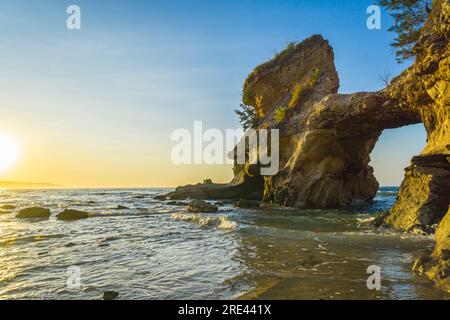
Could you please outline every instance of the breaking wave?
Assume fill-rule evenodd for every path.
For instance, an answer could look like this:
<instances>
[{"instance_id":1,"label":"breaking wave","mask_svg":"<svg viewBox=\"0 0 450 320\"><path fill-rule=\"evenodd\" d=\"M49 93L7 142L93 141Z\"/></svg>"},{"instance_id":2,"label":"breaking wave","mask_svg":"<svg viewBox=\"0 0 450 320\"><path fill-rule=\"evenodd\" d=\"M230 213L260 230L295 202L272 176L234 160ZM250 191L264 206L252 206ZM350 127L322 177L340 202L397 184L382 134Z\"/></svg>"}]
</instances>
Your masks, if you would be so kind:
<instances>
[{"instance_id":1,"label":"breaking wave","mask_svg":"<svg viewBox=\"0 0 450 320\"><path fill-rule=\"evenodd\" d=\"M208 216L204 216L200 214L194 213L172 213L171 218L177 221L184 221L193 223L198 225L201 227L215 227L222 230L232 230L236 229L237 224L233 221L227 217L223 216L213 216L215 217Z\"/></svg>"}]
</instances>

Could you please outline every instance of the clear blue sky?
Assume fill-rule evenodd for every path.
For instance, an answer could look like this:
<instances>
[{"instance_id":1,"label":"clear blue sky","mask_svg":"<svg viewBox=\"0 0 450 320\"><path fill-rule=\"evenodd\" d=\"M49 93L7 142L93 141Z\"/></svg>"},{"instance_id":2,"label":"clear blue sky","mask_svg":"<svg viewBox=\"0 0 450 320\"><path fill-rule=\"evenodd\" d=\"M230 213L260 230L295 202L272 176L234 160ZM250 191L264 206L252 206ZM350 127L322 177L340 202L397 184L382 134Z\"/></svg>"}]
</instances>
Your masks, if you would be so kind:
<instances>
[{"instance_id":1,"label":"clear blue sky","mask_svg":"<svg viewBox=\"0 0 450 320\"><path fill-rule=\"evenodd\" d=\"M377 75L387 69L395 76L408 66L396 64L393 50L389 45L394 36L386 31L392 21L384 11L382 17L382 30L366 29L367 7L375 1L361 0L329 1L203 0L164 1L48 0L2 0L0 4L0 36L2 43L0 54L0 128L18 136L30 150L29 158L37 157L43 164L49 161L42 154L42 150L53 156L89 154L95 150L98 161L67 161L79 179L73 182L57 179L62 174L34 168L32 176L24 165L2 178L41 180L72 185L83 185L83 178L96 180L97 185L120 185L122 180L101 168L130 164L143 174L131 173L127 177L132 185L141 185L143 178L155 185L165 185L164 178L187 169L170 167L170 132L179 127L192 128L193 120L203 120L206 126L224 129L240 126L232 110L240 104L242 84L248 73L257 65L273 56L274 52L283 49L288 41L299 41L313 34L321 33L334 48L342 93L377 90L383 87ZM382 185L398 185L412 155L419 154L425 143L425 134L422 125L385 131L372 156L375 173ZM174 185L216 174L218 180L227 180L231 174L228 166L210 171L197 168L181 180L167 179L166 185ZM82 31L67 31L65 24L67 16L65 10L69 4L78 4L82 11ZM92 171L83 171L82 166L92 166Z\"/></svg>"}]
</instances>

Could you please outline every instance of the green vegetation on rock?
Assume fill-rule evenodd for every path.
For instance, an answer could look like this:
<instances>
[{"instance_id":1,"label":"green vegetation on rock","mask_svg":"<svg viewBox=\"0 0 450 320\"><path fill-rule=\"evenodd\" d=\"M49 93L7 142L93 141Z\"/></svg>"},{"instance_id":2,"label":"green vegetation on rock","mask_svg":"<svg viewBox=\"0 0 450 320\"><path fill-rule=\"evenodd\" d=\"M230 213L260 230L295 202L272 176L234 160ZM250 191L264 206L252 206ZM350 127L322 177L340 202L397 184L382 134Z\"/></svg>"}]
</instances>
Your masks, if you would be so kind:
<instances>
[{"instance_id":1,"label":"green vegetation on rock","mask_svg":"<svg viewBox=\"0 0 450 320\"><path fill-rule=\"evenodd\" d=\"M298 104L300 96L301 96L305 89L304 85L300 84L297 84L294 89L291 99L288 106L290 107L288 108L293 108Z\"/></svg>"},{"instance_id":2,"label":"green vegetation on rock","mask_svg":"<svg viewBox=\"0 0 450 320\"><path fill-rule=\"evenodd\" d=\"M317 83L319 79L322 75L322 70L321 72L320 68L315 68L317 69L314 69L309 81L309 85L310 87L314 87Z\"/></svg>"},{"instance_id":3,"label":"green vegetation on rock","mask_svg":"<svg viewBox=\"0 0 450 320\"><path fill-rule=\"evenodd\" d=\"M280 123L285 119L288 108L279 106L275 111L275 113L274 117L275 121L279 124Z\"/></svg>"}]
</instances>

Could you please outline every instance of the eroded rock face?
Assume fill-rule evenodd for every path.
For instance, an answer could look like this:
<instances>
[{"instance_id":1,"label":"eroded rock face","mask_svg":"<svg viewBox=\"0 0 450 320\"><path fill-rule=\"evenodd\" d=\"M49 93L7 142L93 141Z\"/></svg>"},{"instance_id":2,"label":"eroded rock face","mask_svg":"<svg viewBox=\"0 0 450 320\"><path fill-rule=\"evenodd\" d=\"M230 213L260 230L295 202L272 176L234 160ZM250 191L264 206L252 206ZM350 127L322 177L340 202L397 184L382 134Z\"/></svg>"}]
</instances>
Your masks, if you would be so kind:
<instances>
[{"instance_id":1,"label":"eroded rock face","mask_svg":"<svg viewBox=\"0 0 450 320\"><path fill-rule=\"evenodd\" d=\"M375 195L378 188L378 184L369 165L371 152L383 129L399 127L408 124L420 122L420 116L415 112L402 109L385 92L361 93L346 95L337 94L339 80L334 63L334 53L328 42L319 35L315 35L296 45L292 45L273 59L257 67L244 82L243 102L254 107L259 115L259 128L268 129L280 129L280 171L274 176L260 176L259 166L247 164L234 166L234 178L228 185L200 184L180 187L170 195L171 199L195 198L200 199L223 198L258 199L281 205L296 207L335 207L370 201ZM282 108L285 112L284 119L277 119L276 112ZM249 150L250 155L258 150Z\"/></svg>"},{"instance_id":2,"label":"eroded rock face","mask_svg":"<svg viewBox=\"0 0 450 320\"><path fill-rule=\"evenodd\" d=\"M416 261L413 267L413 270L419 273L426 275L435 282L437 286L450 293L450 209L440 223L435 235L436 245L432 254L421 258Z\"/></svg>"},{"instance_id":3,"label":"eroded rock face","mask_svg":"<svg viewBox=\"0 0 450 320\"><path fill-rule=\"evenodd\" d=\"M402 184L396 204L390 211L386 219L386 223L403 230L409 230L417 228L427 230L431 225L439 223L446 213L450 203L450 48L449 44L450 34L450 4L448 0L442 0L433 2L433 9L421 33L421 38L415 49L416 53L416 60L414 64L397 78L386 90L389 95L396 98L403 109L413 110L419 114L427 132L427 144L421 155L413 158L411 164L406 170L405 178Z\"/></svg>"},{"instance_id":4,"label":"eroded rock face","mask_svg":"<svg viewBox=\"0 0 450 320\"><path fill-rule=\"evenodd\" d=\"M420 115L427 132L427 144L420 156L414 157L410 165L406 170L405 178L401 186L397 201L386 217L384 222L398 229L409 231L418 229L427 232L433 231L433 226L439 224L435 235L436 245L432 254L420 259L415 263L414 268L417 272L425 274L444 290L450 292L450 131L450 2L446 0L438 0L433 2L433 9L421 33L421 38L415 49L416 53L416 62L395 80L386 90L389 95L396 98L402 108L416 111Z\"/></svg>"},{"instance_id":5,"label":"eroded rock face","mask_svg":"<svg viewBox=\"0 0 450 320\"><path fill-rule=\"evenodd\" d=\"M252 105L261 117L259 128L280 129L280 170L278 174L264 177L264 201L287 206L305 208L317 207L321 208L336 207L371 201L378 188L378 184L369 165L371 153L383 129L400 127L409 124L421 122L417 111L401 109L396 100L387 95L384 91L372 93L366 92L345 95L336 93L339 87L338 75L335 68L333 50L321 36L314 36L301 43L288 49L273 60L256 68L245 81L243 97L244 103ZM281 121L277 120L275 114L280 107L286 110L286 117ZM235 166L235 176L243 175L243 166ZM298 87L302 87L301 94L297 95Z\"/></svg>"}]
</instances>

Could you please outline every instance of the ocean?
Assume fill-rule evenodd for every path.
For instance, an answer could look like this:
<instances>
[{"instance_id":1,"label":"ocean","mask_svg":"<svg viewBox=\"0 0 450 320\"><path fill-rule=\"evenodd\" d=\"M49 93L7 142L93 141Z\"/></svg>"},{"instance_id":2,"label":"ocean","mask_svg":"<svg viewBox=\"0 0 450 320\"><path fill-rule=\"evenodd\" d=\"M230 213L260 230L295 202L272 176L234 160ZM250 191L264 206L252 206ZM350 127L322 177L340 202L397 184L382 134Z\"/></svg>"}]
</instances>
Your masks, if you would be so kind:
<instances>
[{"instance_id":1,"label":"ocean","mask_svg":"<svg viewBox=\"0 0 450 320\"><path fill-rule=\"evenodd\" d=\"M250 210L235 208L231 202L221 202L219 213L197 215L189 213L184 206L170 205L152 198L171 189L92 189L0 191L0 206L12 205L17 208L0 214L0 299L100 299L104 291L117 291L120 299L448 299L449 295L435 289L430 281L411 272L411 268L416 258L427 253L434 245L431 237L405 234L391 230L373 228L368 222L376 212L388 209L394 203L398 188L381 187L372 205L338 210L310 210L276 209ZM20 208L39 206L51 209L52 215L49 220L19 220L14 217ZM66 208L82 210L96 215L87 219L69 222L56 220L55 215ZM381 272L380 290L367 289L368 266L377 266ZM119 205L129 209L117 209Z\"/></svg>"}]
</instances>

